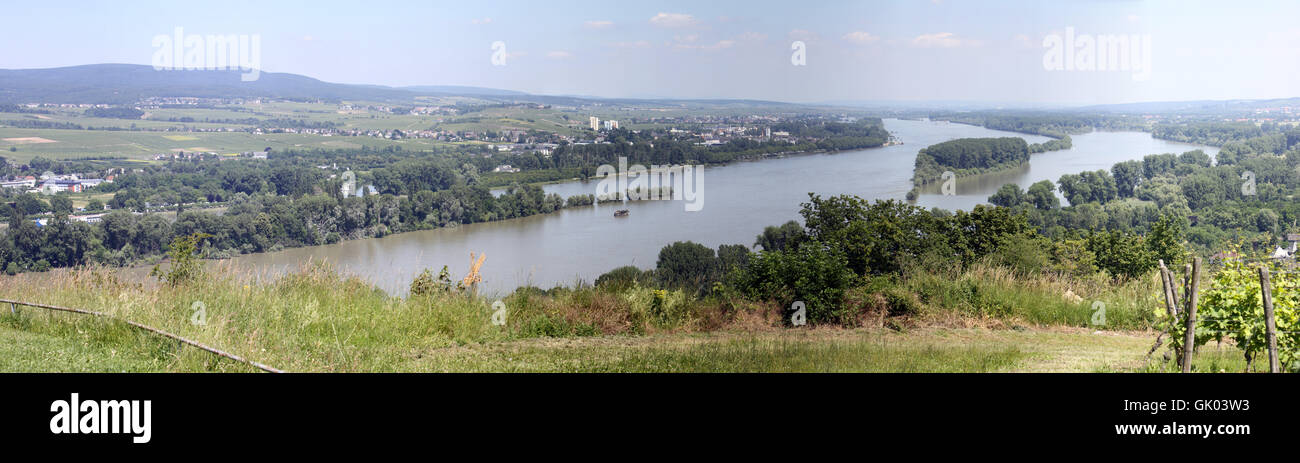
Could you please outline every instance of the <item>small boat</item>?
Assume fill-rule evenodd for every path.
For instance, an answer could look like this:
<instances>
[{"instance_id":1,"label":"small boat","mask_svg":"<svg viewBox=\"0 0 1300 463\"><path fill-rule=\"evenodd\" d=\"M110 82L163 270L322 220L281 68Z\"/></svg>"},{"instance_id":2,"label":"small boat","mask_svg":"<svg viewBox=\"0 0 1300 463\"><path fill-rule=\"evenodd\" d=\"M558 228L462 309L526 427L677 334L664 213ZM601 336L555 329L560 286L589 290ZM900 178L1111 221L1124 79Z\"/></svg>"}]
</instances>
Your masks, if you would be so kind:
<instances>
[{"instance_id":1,"label":"small boat","mask_svg":"<svg viewBox=\"0 0 1300 463\"><path fill-rule=\"evenodd\" d=\"M623 210L618 210L614 212L614 217L624 217L629 215L629 210L625 209Z\"/></svg>"}]
</instances>

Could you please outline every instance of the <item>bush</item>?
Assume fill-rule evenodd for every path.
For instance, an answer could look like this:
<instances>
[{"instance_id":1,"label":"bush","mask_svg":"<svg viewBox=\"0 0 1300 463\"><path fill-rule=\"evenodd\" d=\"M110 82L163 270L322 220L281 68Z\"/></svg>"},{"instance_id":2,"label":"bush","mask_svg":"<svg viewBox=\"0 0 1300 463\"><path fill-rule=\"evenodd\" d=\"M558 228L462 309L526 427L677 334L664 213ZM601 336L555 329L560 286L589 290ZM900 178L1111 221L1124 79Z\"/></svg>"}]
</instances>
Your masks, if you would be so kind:
<instances>
[{"instance_id":1,"label":"bush","mask_svg":"<svg viewBox=\"0 0 1300 463\"><path fill-rule=\"evenodd\" d=\"M737 286L744 292L757 299L775 301L786 307L796 301L804 301L806 308L808 321L815 324L828 323L851 324L854 319L843 303L844 293L854 282L856 275L848 267L848 261L843 252L815 242L807 242L797 250L785 252L761 252L738 277Z\"/></svg>"},{"instance_id":2,"label":"bush","mask_svg":"<svg viewBox=\"0 0 1300 463\"><path fill-rule=\"evenodd\" d=\"M600 289L615 292L621 292L637 285L654 283L654 271L644 271L634 266L623 266L610 271L601 275L596 279L595 286Z\"/></svg>"},{"instance_id":3,"label":"bush","mask_svg":"<svg viewBox=\"0 0 1300 463\"><path fill-rule=\"evenodd\" d=\"M152 269L150 275L158 277L162 281L172 286L176 286L197 280L202 274L203 270L197 261L197 253L201 242L213 236L205 233L193 233L189 235L175 238L172 242L168 254L171 259L171 268L164 272L158 264Z\"/></svg>"},{"instance_id":4,"label":"bush","mask_svg":"<svg viewBox=\"0 0 1300 463\"><path fill-rule=\"evenodd\" d=\"M668 287L689 289L701 291L709 287L717 275L717 259L713 250L700 244L689 242L676 242L665 247L660 251L656 267L657 275L661 283Z\"/></svg>"},{"instance_id":5,"label":"bush","mask_svg":"<svg viewBox=\"0 0 1300 463\"><path fill-rule=\"evenodd\" d=\"M985 263L991 266L1010 268L1015 274L1023 276L1035 275L1050 267L1050 258L1045 247L1048 243L1044 239L1020 235L1007 238L998 248L983 259Z\"/></svg>"},{"instance_id":6,"label":"bush","mask_svg":"<svg viewBox=\"0 0 1300 463\"><path fill-rule=\"evenodd\" d=\"M797 221L791 220L779 227L775 226L769 226L764 229L763 233L757 236L754 246L759 247L767 251L782 251L797 248L799 244L807 238L807 233L801 225Z\"/></svg>"},{"instance_id":7,"label":"bush","mask_svg":"<svg viewBox=\"0 0 1300 463\"><path fill-rule=\"evenodd\" d=\"M595 336L601 333L592 325L571 321L559 316L543 315L530 318L523 321L516 335L522 337L576 337Z\"/></svg>"},{"instance_id":8,"label":"bush","mask_svg":"<svg viewBox=\"0 0 1300 463\"><path fill-rule=\"evenodd\" d=\"M413 280L409 288L410 295L414 297L417 296L429 296L440 292L445 293L451 291L452 283L447 265L443 267L435 281L430 269L426 269Z\"/></svg>"}]
</instances>

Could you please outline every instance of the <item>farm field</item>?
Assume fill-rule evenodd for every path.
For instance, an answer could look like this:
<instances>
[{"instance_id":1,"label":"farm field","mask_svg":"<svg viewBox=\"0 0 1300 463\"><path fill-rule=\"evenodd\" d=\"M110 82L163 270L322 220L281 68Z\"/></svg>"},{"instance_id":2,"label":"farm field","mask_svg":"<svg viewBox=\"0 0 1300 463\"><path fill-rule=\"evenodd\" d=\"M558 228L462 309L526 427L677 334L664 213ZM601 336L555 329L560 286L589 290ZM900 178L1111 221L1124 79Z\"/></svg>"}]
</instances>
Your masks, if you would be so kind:
<instances>
[{"instance_id":1,"label":"farm field","mask_svg":"<svg viewBox=\"0 0 1300 463\"><path fill-rule=\"evenodd\" d=\"M258 150L269 147L275 150L297 149L380 148L397 145L410 150L426 150L440 143L426 139L390 140L373 137L334 137L306 134L266 134L258 135L241 132L155 132L0 128L0 148L7 159L16 162L25 162L37 156L53 159L66 159L93 156L118 156L134 159L146 160L159 153L182 151L211 151L224 154ZM26 143L22 139L38 138L50 141L39 143ZM17 151L8 151L13 146Z\"/></svg>"},{"instance_id":2,"label":"farm field","mask_svg":"<svg viewBox=\"0 0 1300 463\"><path fill-rule=\"evenodd\" d=\"M331 124L340 130L465 131L537 130L572 135L584 133L588 115L571 110L491 107L460 116L395 114L364 109L369 103L350 103L361 109L343 110L341 104L319 103L267 102L208 108L177 109L173 108L149 109L141 119L123 119L88 117L78 108L52 108L48 114L0 113L0 150L6 152L5 157L15 162L24 162L38 156L54 159L64 159L103 156L149 159L155 154L179 151L211 151L225 154L264 149L340 149L381 148L398 145L411 150L428 149L440 143L427 139L390 140L364 136L327 136L311 134L270 134L258 135L242 132L194 132L187 129L243 130L254 126L244 122L257 121L294 120L310 124ZM122 130L84 130L45 128L20 128L24 121L30 122L75 124L87 128L109 128Z\"/></svg>"}]
</instances>

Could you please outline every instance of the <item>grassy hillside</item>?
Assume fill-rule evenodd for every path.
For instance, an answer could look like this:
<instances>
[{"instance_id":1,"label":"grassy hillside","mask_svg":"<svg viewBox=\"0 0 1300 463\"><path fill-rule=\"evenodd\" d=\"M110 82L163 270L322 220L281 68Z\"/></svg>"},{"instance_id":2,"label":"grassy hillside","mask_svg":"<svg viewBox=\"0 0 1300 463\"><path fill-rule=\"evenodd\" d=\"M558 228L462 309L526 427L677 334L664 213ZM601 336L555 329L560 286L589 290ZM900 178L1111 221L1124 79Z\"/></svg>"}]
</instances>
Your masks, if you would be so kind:
<instances>
[{"instance_id":1,"label":"grassy hillside","mask_svg":"<svg viewBox=\"0 0 1300 463\"><path fill-rule=\"evenodd\" d=\"M1018 280L996 269L976 269L955 278L938 275L903 280L892 290L918 305L908 316L893 316L876 301L861 305L862 323L856 328L786 328L779 306L716 296L696 300L674 291L658 296L650 288L519 290L505 299L507 325L493 325L491 301L450 293L396 299L359 280L341 277L327 266L308 266L269 285L223 268L195 283L174 287L155 283L123 281L112 269L98 268L0 277L0 296L102 311L179 334L288 371L519 371L523 372L718 371L896 371L919 372L1050 371L1164 371L1170 368L1158 357L1147 361L1145 354L1155 337L1143 312L1152 308L1148 280L1117 287L1072 283L1046 278ZM0 313L0 371L254 371L249 367L136 330L114 321L26 308L15 315ZM1113 302L1107 315L1116 322L1100 331L1088 325L1088 305L1061 295L1062 289ZM1205 371L1241 370L1230 345L1224 353L1197 358ZM194 303L203 302L206 325L192 324Z\"/></svg>"}]
</instances>

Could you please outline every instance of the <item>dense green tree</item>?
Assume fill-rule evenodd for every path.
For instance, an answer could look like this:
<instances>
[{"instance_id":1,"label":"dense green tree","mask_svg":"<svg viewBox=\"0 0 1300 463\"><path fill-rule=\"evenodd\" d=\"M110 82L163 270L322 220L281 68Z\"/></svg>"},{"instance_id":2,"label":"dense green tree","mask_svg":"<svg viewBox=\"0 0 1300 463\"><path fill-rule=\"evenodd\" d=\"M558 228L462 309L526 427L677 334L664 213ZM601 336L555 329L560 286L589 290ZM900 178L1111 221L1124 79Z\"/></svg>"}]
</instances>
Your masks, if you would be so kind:
<instances>
[{"instance_id":1,"label":"dense green tree","mask_svg":"<svg viewBox=\"0 0 1300 463\"><path fill-rule=\"evenodd\" d=\"M675 242L661 249L659 253L656 268L656 274L662 284L669 287L696 290L707 289L717 275L718 263L714 250L700 244L689 242Z\"/></svg>"},{"instance_id":2,"label":"dense green tree","mask_svg":"<svg viewBox=\"0 0 1300 463\"><path fill-rule=\"evenodd\" d=\"M65 194L58 194L50 197L49 202L51 211L56 214L69 214L73 212L73 203L70 197Z\"/></svg>"},{"instance_id":3,"label":"dense green tree","mask_svg":"<svg viewBox=\"0 0 1300 463\"><path fill-rule=\"evenodd\" d=\"M737 286L749 296L762 300L776 301L789 310L795 302L803 302L808 323L852 323L853 313L843 304L844 292L855 282L855 275L848 267L848 260L841 251L813 240L790 251L764 251L759 253L738 277ZM790 314L787 309L786 320L789 324Z\"/></svg>"},{"instance_id":4,"label":"dense green tree","mask_svg":"<svg viewBox=\"0 0 1300 463\"><path fill-rule=\"evenodd\" d=\"M1008 207L1013 207L1025 202L1027 198L1024 192L1020 189L1018 185L1013 183L1003 185L996 193L988 198L989 203L997 206Z\"/></svg>"},{"instance_id":5,"label":"dense green tree","mask_svg":"<svg viewBox=\"0 0 1300 463\"><path fill-rule=\"evenodd\" d=\"M1044 180L1035 183L1030 186L1026 194L1027 200L1037 209L1047 211L1059 207L1059 199L1055 194L1055 186L1050 180Z\"/></svg>"},{"instance_id":6,"label":"dense green tree","mask_svg":"<svg viewBox=\"0 0 1300 463\"><path fill-rule=\"evenodd\" d=\"M1118 196L1122 198L1134 197L1136 187L1144 177L1143 164L1139 161L1125 161L1113 165L1111 170L1117 187Z\"/></svg>"},{"instance_id":7,"label":"dense green tree","mask_svg":"<svg viewBox=\"0 0 1300 463\"><path fill-rule=\"evenodd\" d=\"M769 251L783 251L789 249L797 248L799 244L807 238L807 234L803 226L796 221L792 220L780 226L771 226L765 227L762 234L758 235L754 244L756 248Z\"/></svg>"},{"instance_id":8,"label":"dense green tree","mask_svg":"<svg viewBox=\"0 0 1300 463\"><path fill-rule=\"evenodd\" d=\"M18 209L23 213L28 215L39 214L49 210L49 205L35 193L25 193L13 198Z\"/></svg>"}]
</instances>

